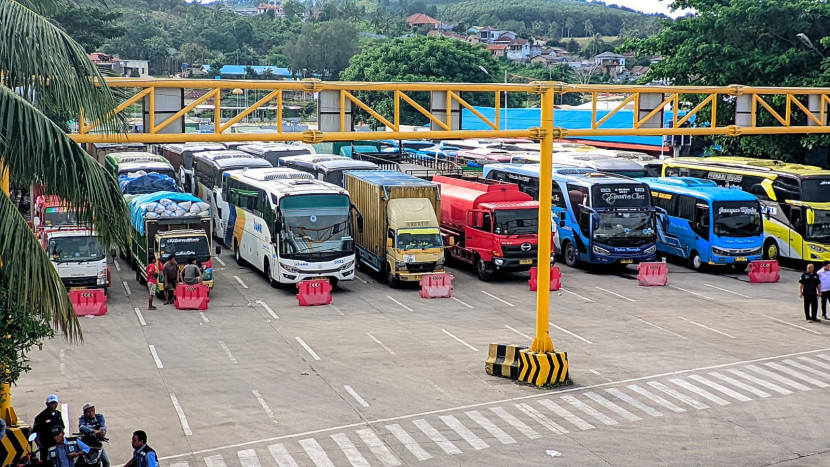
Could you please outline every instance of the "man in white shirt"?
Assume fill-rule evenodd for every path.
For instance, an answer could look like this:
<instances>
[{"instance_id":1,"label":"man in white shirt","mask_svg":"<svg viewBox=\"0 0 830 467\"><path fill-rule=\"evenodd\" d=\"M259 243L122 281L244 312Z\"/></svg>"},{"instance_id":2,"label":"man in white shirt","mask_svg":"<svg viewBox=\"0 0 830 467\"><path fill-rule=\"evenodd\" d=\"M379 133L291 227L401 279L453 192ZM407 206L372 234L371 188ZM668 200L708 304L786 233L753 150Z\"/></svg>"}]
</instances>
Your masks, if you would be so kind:
<instances>
[{"instance_id":1,"label":"man in white shirt","mask_svg":"<svg viewBox=\"0 0 830 467\"><path fill-rule=\"evenodd\" d=\"M822 269L818 271L818 275L820 279L821 283L821 301L822 315L823 319L827 319L826 309L828 300L830 300L830 261L826 261Z\"/></svg>"}]
</instances>

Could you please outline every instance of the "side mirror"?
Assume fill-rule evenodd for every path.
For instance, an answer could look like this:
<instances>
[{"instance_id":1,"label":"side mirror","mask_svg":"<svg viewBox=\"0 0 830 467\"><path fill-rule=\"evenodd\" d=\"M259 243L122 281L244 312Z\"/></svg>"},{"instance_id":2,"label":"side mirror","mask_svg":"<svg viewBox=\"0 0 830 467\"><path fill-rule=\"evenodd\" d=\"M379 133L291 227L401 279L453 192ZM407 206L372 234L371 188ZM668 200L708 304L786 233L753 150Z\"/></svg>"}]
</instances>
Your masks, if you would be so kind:
<instances>
[{"instance_id":1,"label":"side mirror","mask_svg":"<svg viewBox=\"0 0 830 467\"><path fill-rule=\"evenodd\" d=\"M33 220L33 224L35 228L37 228L39 227L41 222L39 217L34 217Z\"/></svg>"},{"instance_id":2,"label":"side mirror","mask_svg":"<svg viewBox=\"0 0 830 467\"><path fill-rule=\"evenodd\" d=\"M771 219L770 210L768 209L763 209L763 213L765 217L766 220L770 220Z\"/></svg>"},{"instance_id":3,"label":"side mirror","mask_svg":"<svg viewBox=\"0 0 830 467\"><path fill-rule=\"evenodd\" d=\"M216 245L215 248L215 255L218 256L221 254L221 247L220 245Z\"/></svg>"},{"instance_id":4,"label":"side mirror","mask_svg":"<svg viewBox=\"0 0 830 467\"><path fill-rule=\"evenodd\" d=\"M114 248L110 250L110 255L114 260L116 256L116 251Z\"/></svg>"},{"instance_id":5,"label":"side mirror","mask_svg":"<svg viewBox=\"0 0 830 467\"><path fill-rule=\"evenodd\" d=\"M362 214L358 213L357 222L357 228L359 233L362 233L364 228L364 218Z\"/></svg>"},{"instance_id":6,"label":"side mirror","mask_svg":"<svg viewBox=\"0 0 830 467\"><path fill-rule=\"evenodd\" d=\"M566 220L563 218L559 220L559 226L562 228L566 227Z\"/></svg>"},{"instance_id":7,"label":"side mirror","mask_svg":"<svg viewBox=\"0 0 830 467\"><path fill-rule=\"evenodd\" d=\"M273 233L273 235L275 235L283 230L283 225L282 221L278 220L276 220L274 224L274 228L275 230Z\"/></svg>"},{"instance_id":8,"label":"side mirror","mask_svg":"<svg viewBox=\"0 0 830 467\"><path fill-rule=\"evenodd\" d=\"M152 261L156 256L155 251L155 249L151 248L149 249L148 250L148 261Z\"/></svg>"},{"instance_id":9,"label":"side mirror","mask_svg":"<svg viewBox=\"0 0 830 467\"><path fill-rule=\"evenodd\" d=\"M393 246L393 239L391 238L387 238L387 240L386 244L387 248L392 248Z\"/></svg>"}]
</instances>

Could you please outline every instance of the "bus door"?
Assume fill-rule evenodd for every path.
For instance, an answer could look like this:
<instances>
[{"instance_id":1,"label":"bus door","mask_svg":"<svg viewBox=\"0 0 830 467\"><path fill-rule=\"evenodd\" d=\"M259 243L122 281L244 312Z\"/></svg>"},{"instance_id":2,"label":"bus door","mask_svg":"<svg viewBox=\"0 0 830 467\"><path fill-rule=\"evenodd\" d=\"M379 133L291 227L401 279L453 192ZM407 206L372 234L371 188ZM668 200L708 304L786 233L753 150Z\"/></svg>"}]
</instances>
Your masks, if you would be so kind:
<instances>
[{"instance_id":1,"label":"bus door","mask_svg":"<svg viewBox=\"0 0 830 467\"><path fill-rule=\"evenodd\" d=\"M792 258L805 259L809 259L809 254L804 251L804 237L806 230L806 209L802 206L790 206L790 218L793 228L789 230L789 250L787 256Z\"/></svg>"}]
</instances>

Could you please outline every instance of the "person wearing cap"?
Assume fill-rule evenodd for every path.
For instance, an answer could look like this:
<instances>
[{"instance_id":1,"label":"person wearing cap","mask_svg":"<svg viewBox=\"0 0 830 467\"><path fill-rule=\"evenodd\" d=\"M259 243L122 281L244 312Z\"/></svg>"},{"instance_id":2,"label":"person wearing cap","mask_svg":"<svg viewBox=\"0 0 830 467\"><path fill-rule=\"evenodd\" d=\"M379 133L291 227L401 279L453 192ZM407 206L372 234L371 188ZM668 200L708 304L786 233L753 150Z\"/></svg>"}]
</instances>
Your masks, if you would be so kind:
<instances>
[{"instance_id":1,"label":"person wearing cap","mask_svg":"<svg viewBox=\"0 0 830 467\"><path fill-rule=\"evenodd\" d=\"M48 449L45 459L51 462L54 467L74 467L74 459L80 456L90 448L78 440L74 440L66 441L63 426L54 426L51 431L51 437L53 441L53 445Z\"/></svg>"},{"instance_id":2,"label":"person wearing cap","mask_svg":"<svg viewBox=\"0 0 830 467\"><path fill-rule=\"evenodd\" d=\"M134 450L132 459L125 464L124 467L158 467L158 463L156 453L147 443L147 437L146 432L139 430L133 433L131 444Z\"/></svg>"},{"instance_id":3,"label":"person wearing cap","mask_svg":"<svg viewBox=\"0 0 830 467\"><path fill-rule=\"evenodd\" d=\"M106 423L103 414L97 413L93 403L89 402L82 407L83 414L78 421L78 427L81 434L92 437L99 441L106 437L107 430ZM102 467L110 467L110 462L107 453L101 445L101 459Z\"/></svg>"},{"instance_id":4,"label":"person wearing cap","mask_svg":"<svg viewBox=\"0 0 830 467\"><path fill-rule=\"evenodd\" d=\"M54 445L52 433L53 428L57 426L64 429L64 425L61 412L57 410L59 400L57 395L51 393L46 400L46 408L36 416L31 430L37 434L35 441L40 449L40 459L44 460L49 448Z\"/></svg>"}]
</instances>

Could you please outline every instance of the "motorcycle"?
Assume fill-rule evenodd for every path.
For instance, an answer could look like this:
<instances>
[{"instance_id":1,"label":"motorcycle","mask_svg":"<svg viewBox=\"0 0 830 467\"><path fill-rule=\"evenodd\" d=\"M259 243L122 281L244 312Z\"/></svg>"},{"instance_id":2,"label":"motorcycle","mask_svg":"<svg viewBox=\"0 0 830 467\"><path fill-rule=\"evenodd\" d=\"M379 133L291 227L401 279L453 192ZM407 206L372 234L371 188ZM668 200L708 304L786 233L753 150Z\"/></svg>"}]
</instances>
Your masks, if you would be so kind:
<instances>
[{"instance_id":1,"label":"motorcycle","mask_svg":"<svg viewBox=\"0 0 830 467\"><path fill-rule=\"evenodd\" d=\"M46 462L38 460L36 454L39 450L35 444L35 439L37 438L37 434L33 432L29 436L25 454L13 465L16 467L46 467L47 465L51 465L51 462Z\"/></svg>"},{"instance_id":2,"label":"motorcycle","mask_svg":"<svg viewBox=\"0 0 830 467\"><path fill-rule=\"evenodd\" d=\"M88 447L81 456L75 460L75 467L102 467L102 458L104 449L103 444L109 442L106 437L100 439L93 434L87 434L73 433L77 438L80 441Z\"/></svg>"}]
</instances>

